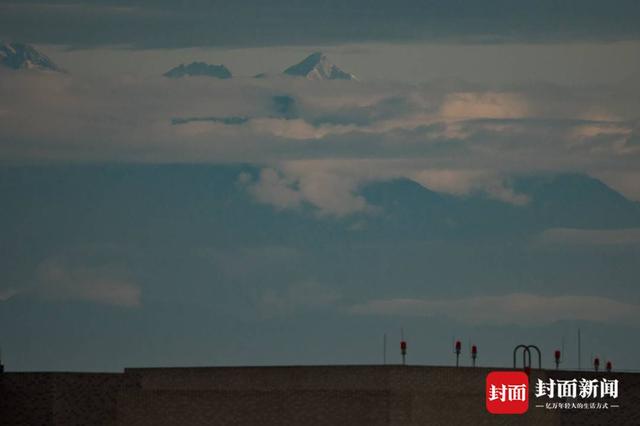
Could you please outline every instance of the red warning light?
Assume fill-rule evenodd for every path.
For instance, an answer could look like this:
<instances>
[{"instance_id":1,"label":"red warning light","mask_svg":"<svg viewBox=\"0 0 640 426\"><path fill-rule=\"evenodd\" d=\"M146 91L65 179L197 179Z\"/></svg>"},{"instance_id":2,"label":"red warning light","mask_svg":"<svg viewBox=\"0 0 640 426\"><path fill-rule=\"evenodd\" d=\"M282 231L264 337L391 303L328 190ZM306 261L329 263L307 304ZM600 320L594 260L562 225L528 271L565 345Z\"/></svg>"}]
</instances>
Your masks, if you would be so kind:
<instances>
[{"instance_id":1,"label":"red warning light","mask_svg":"<svg viewBox=\"0 0 640 426\"><path fill-rule=\"evenodd\" d=\"M477 351L477 347L476 345L472 345L471 350L471 352L472 364L474 368L476 365Z\"/></svg>"},{"instance_id":2,"label":"red warning light","mask_svg":"<svg viewBox=\"0 0 640 426\"><path fill-rule=\"evenodd\" d=\"M461 351L461 343L459 340L455 342L454 349L455 347L454 352L456 356L456 367L460 366L459 365L459 358Z\"/></svg>"},{"instance_id":3,"label":"red warning light","mask_svg":"<svg viewBox=\"0 0 640 426\"><path fill-rule=\"evenodd\" d=\"M406 359L405 359L407 351L407 345L406 341L402 340L400 343L400 346L402 358L402 364L405 365Z\"/></svg>"},{"instance_id":4,"label":"red warning light","mask_svg":"<svg viewBox=\"0 0 640 426\"><path fill-rule=\"evenodd\" d=\"M559 350L555 350L554 355L555 363L557 371L559 369L559 365L561 362L561 351Z\"/></svg>"}]
</instances>

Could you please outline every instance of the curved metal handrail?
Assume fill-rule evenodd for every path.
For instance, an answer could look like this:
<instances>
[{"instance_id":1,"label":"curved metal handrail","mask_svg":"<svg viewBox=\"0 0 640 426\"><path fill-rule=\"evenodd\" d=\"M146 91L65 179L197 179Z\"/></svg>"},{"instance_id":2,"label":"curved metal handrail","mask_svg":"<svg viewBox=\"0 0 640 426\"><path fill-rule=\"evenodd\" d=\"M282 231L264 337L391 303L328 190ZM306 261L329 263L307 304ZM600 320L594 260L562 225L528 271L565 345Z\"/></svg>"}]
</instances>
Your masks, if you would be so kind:
<instances>
[{"instance_id":1,"label":"curved metal handrail","mask_svg":"<svg viewBox=\"0 0 640 426\"><path fill-rule=\"evenodd\" d=\"M529 345L519 344L514 348L513 355L513 369L517 368L517 363L516 359L518 350L521 348L523 349L523 368L531 368L531 349L535 350L538 356L538 369L541 369L541 352L539 348L535 345Z\"/></svg>"}]
</instances>

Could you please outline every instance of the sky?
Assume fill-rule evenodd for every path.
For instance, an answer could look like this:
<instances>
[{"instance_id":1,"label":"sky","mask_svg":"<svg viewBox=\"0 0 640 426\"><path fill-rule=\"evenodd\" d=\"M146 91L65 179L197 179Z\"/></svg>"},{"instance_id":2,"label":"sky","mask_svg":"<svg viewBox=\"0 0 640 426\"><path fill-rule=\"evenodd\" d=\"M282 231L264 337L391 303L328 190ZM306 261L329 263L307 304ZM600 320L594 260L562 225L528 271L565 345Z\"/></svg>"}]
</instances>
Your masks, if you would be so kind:
<instances>
[{"instance_id":1,"label":"sky","mask_svg":"<svg viewBox=\"0 0 640 426\"><path fill-rule=\"evenodd\" d=\"M565 368L577 368L576 335L581 329L583 369L594 355L612 361L615 369L640 370L635 339L640 327L640 291L637 287L640 251L640 8L635 1L485 1L318 1L233 2L92 0L0 2L0 39L33 44L67 72L0 68L0 325L2 360L8 370L118 371L133 366L215 365L381 364L384 334L394 355L402 329L409 345L409 363L451 365L453 340L479 346L479 365L508 366L516 344L536 344L543 350L543 365L551 367L554 349L563 349ZM281 75L283 70L320 50L338 67L359 77L357 81L314 81ZM197 61L227 65L234 78L190 77L172 80L161 75L176 65Z\"/></svg>"}]
</instances>

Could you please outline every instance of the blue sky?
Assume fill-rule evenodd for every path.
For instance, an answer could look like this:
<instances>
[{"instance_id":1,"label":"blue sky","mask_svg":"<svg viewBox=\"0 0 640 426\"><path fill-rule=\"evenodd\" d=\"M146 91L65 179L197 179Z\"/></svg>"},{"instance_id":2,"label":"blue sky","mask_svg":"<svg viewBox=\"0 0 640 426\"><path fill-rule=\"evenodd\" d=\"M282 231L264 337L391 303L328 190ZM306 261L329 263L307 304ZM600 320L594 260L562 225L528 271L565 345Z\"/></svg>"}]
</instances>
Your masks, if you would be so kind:
<instances>
[{"instance_id":1,"label":"blue sky","mask_svg":"<svg viewBox=\"0 0 640 426\"><path fill-rule=\"evenodd\" d=\"M192 3L94 1L90 2L0 2L0 37L33 43L69 73L0 69L0 248L0 344L8 370L118 370L128 366L271 364L380 363L385 332L393 355L402 327L409 342L410 363L452 364L452 338L480 347L480 365L509 365L512 348L518 343L539 344L549 367L553 351L564 344L567 368L576 367L576 333L583 331L583 361L594 355L612 360L617 369L640 369L632 341L640 326L640 292L637 288L640 229L639 49L636 2L485 2L481 9L476 2L348 2ZM359 81L314 81L280 76L281 71L320 49L339 67L358 76ZM170 67L194 61L227 65L235 76L229 80L193 76L176 80L161 77ZM266 71L267 79L251 78Z\"/></svg>"}]
</instances>

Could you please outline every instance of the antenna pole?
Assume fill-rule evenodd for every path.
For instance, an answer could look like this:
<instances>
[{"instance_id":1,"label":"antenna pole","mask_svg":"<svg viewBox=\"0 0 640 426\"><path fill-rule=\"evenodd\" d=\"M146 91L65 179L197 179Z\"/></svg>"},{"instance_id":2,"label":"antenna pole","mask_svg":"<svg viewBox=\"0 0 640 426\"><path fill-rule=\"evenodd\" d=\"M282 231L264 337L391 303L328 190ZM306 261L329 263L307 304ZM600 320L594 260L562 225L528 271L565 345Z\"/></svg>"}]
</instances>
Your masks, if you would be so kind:
<instances>
[{"instance_id":1,"label":"antenna pole","mask_svg":"<svg viewBox=\"0 0 640 426\"><path fill-rule=\"evenodd\" d=\"M455 343L455 347L454 352L456 355L456 367L459 367L459 358L461 351L461 343L458 339Z\"/></svg>"},{"instance_id":2,"label":"antenna pole","mask_svg":"<svg viewBox=\"0 0 640 426\"><path fill-rule=\"evenodd\" d=\"M404 335L403 328L401 328L401 345L400 343L401 349L402 361L402 365L405 365L406 363L406 343L404 339Z\"/></svg>"},{"instance_id":3,"label":"antenna pole","mask_svg":"<svg viewBox=\"0 0 640 426\"><path fill-rule=\"evenodd\" d=\"M581 370L581 335L580 328L578 328L578 366L578 370Z\"/></svg>"},{"instance_id":4,"label":"antenna pole","mask_svg":"<svg viewBox=\"0 0 640 426\"><path fill-rule=\"evenodd\" d=\"M384 333L383 338L383 365L386 365L386 357L387 341L387 337L386 333Z\"/></svg>"}]
</instances>

